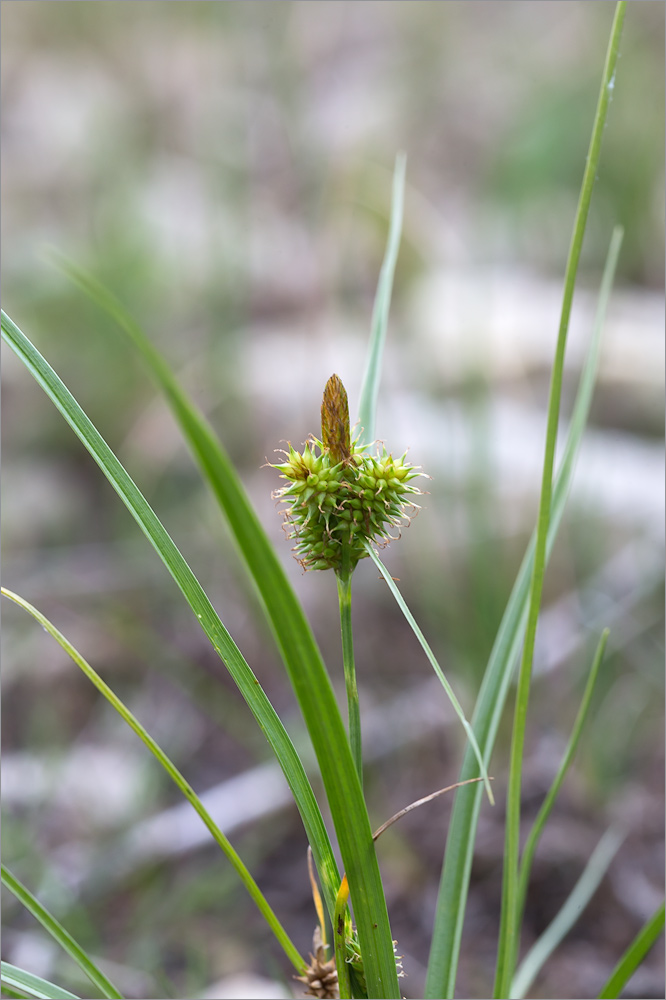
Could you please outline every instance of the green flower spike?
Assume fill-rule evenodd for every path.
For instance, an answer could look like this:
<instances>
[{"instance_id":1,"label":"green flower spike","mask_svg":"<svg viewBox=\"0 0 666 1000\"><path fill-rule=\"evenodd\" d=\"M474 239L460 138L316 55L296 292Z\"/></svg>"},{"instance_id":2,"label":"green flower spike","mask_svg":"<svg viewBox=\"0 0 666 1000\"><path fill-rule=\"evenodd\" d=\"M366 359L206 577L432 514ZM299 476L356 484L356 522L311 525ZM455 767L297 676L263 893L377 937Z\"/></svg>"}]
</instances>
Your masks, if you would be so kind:
<instances>
[{"instance_id":1,"label":"green flower spike","mask_svg":"<svg viewBox=\"0 0 666 1000\"><path fill-rule=\"evenodd\" d=\"M397 460L377 442L376 455L369 454L367 446L351 440L347 394L340 378L334 373L326 383L321 410L321 440L312 437L305 443L302 453L295 451L290 444L286 462L273 465L289 484L273 492L273 497L289 505L284 513L289 538L295 540L295 556L305 570L342 569L343 554L348 555L350 571L368 554L364 544L367 540L382 548L397 537L390 533L394 527L399 532L420 508L409 497L422 494L410 481L423 473L406 462L406 454Z\"/></svg>"}]
</instances>

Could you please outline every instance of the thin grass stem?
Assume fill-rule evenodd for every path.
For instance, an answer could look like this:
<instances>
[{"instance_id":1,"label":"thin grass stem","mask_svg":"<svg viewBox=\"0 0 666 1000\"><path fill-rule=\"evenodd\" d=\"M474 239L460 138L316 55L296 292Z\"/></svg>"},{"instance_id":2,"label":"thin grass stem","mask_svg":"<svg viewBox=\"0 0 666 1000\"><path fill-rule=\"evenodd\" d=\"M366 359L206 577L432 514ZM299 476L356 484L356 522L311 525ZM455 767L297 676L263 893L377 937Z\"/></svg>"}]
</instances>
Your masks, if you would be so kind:
<instances>
[{"instance_id":1,"label":"thin grass stem","mask_svg":"<svg viewBox=\"0 0 666 1000\"><path fill-rule=\"evenodd\" d=\"M469 779L463 782L457 782L447 786L414 801L400 810L383 823L373 834L373 840L377 840L388 828L409 813L422 806L429 803L439 797L464 785L482 782L482 778L478 777Z\"/></svg>"},{"instance_id":2,"label":"thin grass stem","mask_svg":"<svg viewBox=\"0 0 666 1000\"><path fill-rule=\"evenodd\" d=\"M396 158L393 177L391 214L388 240L381 269L373 307L370 342L368 348L367 361L360 394L358 419L360 424L359 437L360 444L370 444L373 440L382 359L386 336L394 275L400 243L403 214L406 165L406 155L400 152Z\"/></svg>"},{"instance_id":3,"label":"thin grass stem","mask_svg":"<svg viewBox=\"0 0 666 1000\"><path fill-rule=\"evenodd\" d=\"M522 765L533 658L546 561L546 546L550 519L554 462L560 407L566 342L577 273L594 182L599 162L602 138L615 77L619 45L627 0L619 0L614 15L586 165L583 178L565 274L563 301L549 396L545 451L526 632L517 688L509 771L501 917L494 994L495 998L507 997L513 974L513 962L516 951L518 904L518 866Z\"/></svg>"},{"instance_id":4,"label":"thin grass stem","mask_svg":"<svg viewBox=\"0 0 666 1000\"><path fill-rule=\"evenodd\" d=\"M494 806L494 799L485 764L474 733L454 692L439 664L431 648L389 573L370 544L365 541L365 546L370 556L382 575L420 644L439 679L450 701L464 728L478 763L490 803Z\"/></svg>"},{"instance_id":5,"label":"thin grass stem","mask_svg":"<svg viewBox=\"0 0 666 1000\"><path fill-rule=\"evenodd\" d=\"M349 569L348 551L345 546L343 550L343 563L341 571L336 574L339 604L344 674L348 709L349 738L352 755L361 786L363 786L363 771L360 711L355 665L351 613L351 580L352 574Z\"/></svg>"}]
</instances>

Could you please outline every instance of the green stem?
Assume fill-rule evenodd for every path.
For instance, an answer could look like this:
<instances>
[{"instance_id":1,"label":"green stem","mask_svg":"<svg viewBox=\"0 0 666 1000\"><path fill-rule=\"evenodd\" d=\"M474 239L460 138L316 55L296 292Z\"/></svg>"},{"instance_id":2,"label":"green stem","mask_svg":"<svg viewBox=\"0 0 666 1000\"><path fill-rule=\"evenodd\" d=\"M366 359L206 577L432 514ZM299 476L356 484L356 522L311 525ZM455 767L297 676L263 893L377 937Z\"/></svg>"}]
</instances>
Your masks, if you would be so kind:
<instances>
[{"instance_id":1,"label":"green stem","mask_svg":"<svg viewBox=\"0 0 666 1000\"><path fill-rule=\"evenodd\" d=\"M562 309L549 396L546 441L527 626L518 682L512 739L507 798L506 836L504 858L502 905L494 998L508 997L514 969L513 959L518 950L518 877L521 777L527 712L537 625L542 592L546 557L546 543L550 517L553 471L561 395L565 349L577 271L596 172L598 168L602 138L610 98L614 84L619 44L627 0L620 0L616 6L592 133L566 268Z\"/></svg>"},{"instance_id":2,"label":"green stem","mask_svg":"<svg viewBox=\"0 0 666 1000\"><path fill-rule=\"evenodd\" d=\"M349 547L343 545L342 566L336 573L339 603L344 673L348 708L349 739L352 755L361 786L363 785L363 774L360 711L356 677L351 616L351 582L352 572L350 568Z\"/></svg>"}]
</instances>

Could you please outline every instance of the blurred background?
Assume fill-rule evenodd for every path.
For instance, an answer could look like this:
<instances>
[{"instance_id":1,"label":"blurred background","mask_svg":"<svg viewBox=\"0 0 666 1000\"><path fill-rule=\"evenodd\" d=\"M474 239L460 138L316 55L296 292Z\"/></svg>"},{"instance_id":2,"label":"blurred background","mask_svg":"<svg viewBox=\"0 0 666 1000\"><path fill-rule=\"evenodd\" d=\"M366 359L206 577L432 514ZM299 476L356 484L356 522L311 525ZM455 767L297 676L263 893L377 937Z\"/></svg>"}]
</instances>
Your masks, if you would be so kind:
<instances>
[{"instance_id":1,"label":"blurred background","mask_svg":"<svg viewBox=\"0 0 666 1000\"><path fill-rule=\"evenodd\" d=\"M274 450L318 432L321 392L332 371L343 378L355 417L376 283L387 234L393 164L398 150L408 154L405 210L376 433L430 474L423 510L384 557L469 713L535 518L550 364L556 337L565 263L614 6L612 2L247 2L55 3L27 0L2 3L3 306L57 370L137 482L187 558L299 746L305 730L251 587L224 525L165 406L120 334L47 259L53 247L108 283L167 357L228 448L306 608L338 689L342 684L335 584L328 573L300 573L270 494L277 485ZM538 852L522 942L526 949L556 914L607 826L618 820L628 835L602 886L535 985L533 997L596 997L618 957L663 896L663 722L664 6L639 0L630 4L574 304L563 406L563 432L590 334L600 276L614 224L626 229L591 420L565 522L548 572L536 661L524 781L525 822L535 815L559 764L600 630L612 630L589 725ZM221 854L142 746L48 636L18 608L3 603L4 860L105 967L127 997L289 997L294 990L289 966ZM307 877L305 835L264 739L160 562L80 444L9 350L3 347L4 583L40 608L118 692L212 808L302 952L307 952L316 920ZM412 800L457 779L464 741L427 662L375 570L365 562L355 574L355 631L371 819L375 826ZM393 929L404 958L404 996L421 997L451 801L439 800L393 826L378 845ZM504 798L510 722L507 717L492 763L498 807L482 809L459 976L459 996L487 996L493 974L500 901ZM4 958L78 991L87 989L33 919L5 898ZM623 995L647 998L664 996L663 950L657 946Z\"/></svg>"}]
</instances>

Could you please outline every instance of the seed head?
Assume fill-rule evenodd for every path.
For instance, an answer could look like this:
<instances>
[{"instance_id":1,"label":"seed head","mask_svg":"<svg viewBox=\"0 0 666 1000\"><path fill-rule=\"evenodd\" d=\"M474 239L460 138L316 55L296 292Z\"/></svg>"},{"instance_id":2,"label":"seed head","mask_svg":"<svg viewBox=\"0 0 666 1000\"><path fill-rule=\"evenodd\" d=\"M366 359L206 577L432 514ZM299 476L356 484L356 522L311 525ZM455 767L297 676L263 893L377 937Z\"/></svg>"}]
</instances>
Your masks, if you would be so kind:
<instances>
[{"instance_id":1,"label":"seed head","mask_svg":"<svg viewBox=\"0 0 666 1000\"><path fill-rule=\"evenodd\" d=\"M335 1000L339 997L338 978L334 957L326 960L326 951L328 946L323 944L319 926L317 926L313 936L313 950L310 954L310 965L304 970L306 975L293 977L308 986L305 996L321 998L319 1000Z\"/></svg>"},{"instance_id":2,"label":"seed head","mask_svg":"<svg viewBox=\"0 0 666 1000\"><path fill-rule=\"evenodd\" d=\"M285 522L289 529L289 537L294 540L296 557L304 569L341 569L345 549L351 570L367 554L365 543L369 541L383 547L396 537L390 532L408 524L419 508L410 498L422 492L410 482L422 473L406 461L406 454L397 459L377 444L374 456L356 440L351 440L347 394L339 377L333 374L326 384L321 410L322 422L322 440L311 437L300 453L290 445L285 462L274 465L288 484L273 493L274 498L286 503Z\"/></svg>"}]
</instances>

